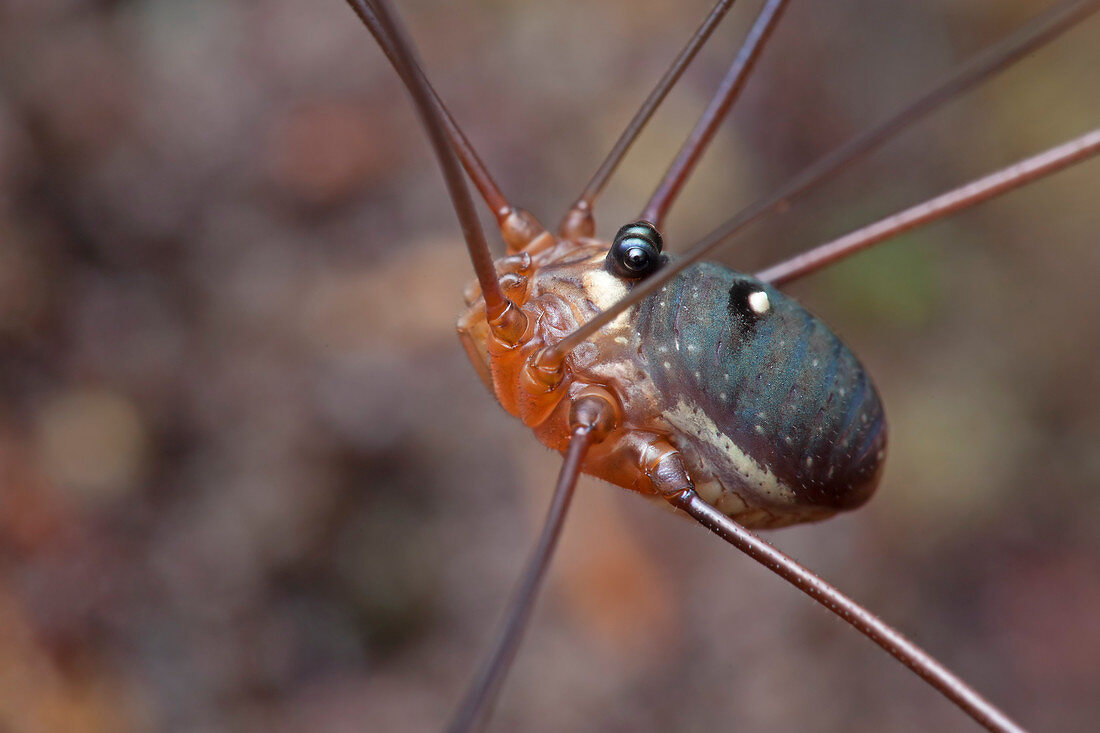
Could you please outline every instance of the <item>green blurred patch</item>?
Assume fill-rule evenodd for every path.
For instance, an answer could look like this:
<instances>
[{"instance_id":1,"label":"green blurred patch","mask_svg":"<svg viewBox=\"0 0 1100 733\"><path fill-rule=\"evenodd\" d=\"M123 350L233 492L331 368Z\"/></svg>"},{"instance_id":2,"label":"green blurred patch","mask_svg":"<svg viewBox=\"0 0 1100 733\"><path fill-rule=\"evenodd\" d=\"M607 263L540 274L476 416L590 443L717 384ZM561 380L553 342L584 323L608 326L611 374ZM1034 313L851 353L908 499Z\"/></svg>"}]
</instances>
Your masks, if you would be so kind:
<instances>
[{"instance_id":1,"label":"green blurred patch","mask_svg":"<svg viewBox=\"0 0 1100 733\"><path fill-rule=\"evenodd\" d=\"M840 314L855 321L873 325L885 323L908 329L918 329L928 324L940 309L942 294L939 276L942 266L935 237L920 233L910 233L860 253L823 271L816 284L817 294L829 300Z\"/></svg>"}]
</instances>

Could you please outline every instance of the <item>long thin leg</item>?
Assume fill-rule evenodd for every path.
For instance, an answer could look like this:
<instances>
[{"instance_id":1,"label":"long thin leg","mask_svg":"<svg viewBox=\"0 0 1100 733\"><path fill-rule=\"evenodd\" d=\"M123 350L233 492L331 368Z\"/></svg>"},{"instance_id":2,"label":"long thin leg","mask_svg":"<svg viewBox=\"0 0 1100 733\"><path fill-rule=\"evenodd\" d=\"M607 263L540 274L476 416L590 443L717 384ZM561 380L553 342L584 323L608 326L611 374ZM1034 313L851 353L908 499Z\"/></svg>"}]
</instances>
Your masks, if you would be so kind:
<instances>
[{"instance_id":1,"label":"long thin leg","mask_svg":"<svg viewBox=\"0 0 1100 733\"><path fill-rule=\"evenodd\" d=\"M754 66L786 7L788 0L767 0L759 14L735 59L711 101L643 210L640 218L649 221L660 228L669 209L709 144L721 123L740 94Z\"/></svg>"},{"instance_id":2,"label":"long thin leg","mask_svg":"<svg viewBox=\"0 0 1100 733\"><path fill-rule=\"evenodd\" d=\"M809 191L858 158L866 154L946 102L1054 39L1100 9L1100 0L1080 0L1060 5L970 61L944 82L891 118L860 135L805 169L777 191L753 203L694 245L682 256L653 276L634 286L629 294L541 354L540 363L547 367L558 364L571 349L591 336L623 312L653 294L686 268L699 261L746 227L788 207L791 201Z\"/></svg>"},{"instance_id":3,"label":"long thin leg","mask_svg":"<svg viewBox=\"0 0 1100 733\"><path fill-rule=\"evenodd\" d=\"M514 308L504 295L498 281L492 256L485 239L458 161L448 141L443 120L433 103L426 79L420 71L411 46L386 0L373 0L373 9L385 37L390 39L395 66L413 100L439 161L454 208L461 225L471 260L485 299L487 313L490 319L498 318ZM353 0L348 1L354 11L356 6Z\"/></svg>"},{"instance_id":4,"label":"long thin leg","mask_svg":"<svg viewBox=\"0 0 1100 733\"><path fill-rule=\"evenodd\" d=\"M762 280L777 285L785 284L843 258L900 234L1002 194L1100 153L1100 127L1082 136L886 218L765 269L755 276Z\"/></svg>"},{"instance_id":5,"label":"long thin leg","mask_svg":"<svg viewBox=\"0 0 1100 733\"><path fill-rule=\"evenodd\" d=\"M490 209L500 222L513 210L508 201L465 135L432 86L428 83L428 91L433 104L442 118L448 136L464 168ZM396 48L366 0L347 0L352 9L368 29L396 70L398 66ZM423 77L423 71L417 67L415 71Z\"/></svg>"},{"instance_id":6,"label":"long thin leg","mask_svg":"<svg viewBox=\"0 0 1100 733\"><path fill-rule=\"evenodd\" d=\"M554 494L538 541L529 559L520 584L511 603L505 620L491 652L467 692L448 730L452 733L463 733L474 729L480 719L489 712L503 680L513 661L550 560L559 538L563 522L571 501L584 458L593 441L593 426L580 424L574 429L558 479Z\"/></svg>"},{"instance_id":7,"label":"long thin leg","mask_svg":"<svg viewBox=\"0 0 1100 733\"><path fill-rule=\"evenodd\" d=\"M734 0L719 0L674 60L632 119L563 220L561 229L564 234L592 236L594 229L591 212L594 203L609 179L643 128L710 36L712 32L733 4Z\"/></svg>"},{"instance_id":8,"label":"long thin leg","mask_svg":"<svg viewBox=\"0 0 1100 733\"><path fill-rule=\"evenodd\" d=\"M785 579L861 632L933 686L988 730L1004 733L1022 733L1022 729L999 710L933 658L890 626L789 557L723 514L699 497L694 490L688 488L668 500L732 545Z\"/></svg>"}]
</instances>

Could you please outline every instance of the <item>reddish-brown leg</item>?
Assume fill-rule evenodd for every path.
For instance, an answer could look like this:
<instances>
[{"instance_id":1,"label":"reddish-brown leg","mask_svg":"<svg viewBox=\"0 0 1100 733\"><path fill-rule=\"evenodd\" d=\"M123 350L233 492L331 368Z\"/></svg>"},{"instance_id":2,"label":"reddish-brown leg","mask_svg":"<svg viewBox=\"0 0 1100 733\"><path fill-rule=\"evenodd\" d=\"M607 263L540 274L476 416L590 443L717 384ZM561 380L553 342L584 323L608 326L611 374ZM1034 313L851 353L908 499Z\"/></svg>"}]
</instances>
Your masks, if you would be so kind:
<instances>
[{"instance_id":1,"label":"reddish-brown leg","mask_svg":"<svg viewBox=\"0 0 1100 733\"><path fill-rule=\"evenodd\" d=\"M526 317L504 295L498 280L492 255L487 244L471 198L464 181L462 170L448 139L444 121L433 100L427 81L421 72L411 45L386 0L375 0L369 6L378 22L383 36L389 39L396 69L411 96L440 164L451 199L462 229L469 254L485 301L487 318L495 336L505 341L517 340L526 329ZM354 0L348 0L354 10Z\"/></svg>"},{"instance_id":2,"label":"reddish-brown leg","mask_svg":"<svg viewBox=\"0 0 1100 733\"><path fill-rule=\"evenodd\" d=\"M604 439L610 430L615 411L611 405L600 397L580 397L573 405L570 422L572 433L550 506L539 538L521 577L520 584L508 608L498 636L486 660L468 689L461 705L448 729L452 733L463 733L474 729L489 713L517 651L551 558L556 547L564 520L587 452L592 445Z\"/></svg>"},{"instance_id":3,"label":"reddish-brown leg","mask_svg":"<svg viewBox=\"0 0 1100 733\"><path fill-rule=\"evenodd\" d=\"M763 49L775 28L787 4L787 0L766 0L745 41L711 101L643 210L639 217L661 228L668 211L742 90Z\"/></svg>"},{"instance_id":4,"label":"reddish-brown leg","mask_svg":"<svg viewBox=\"0 0 1100 733\"><path fill-rule=\"evenodd\" d=\"M434 106L441 117L449 139L464 168L489 207L494 213L511 208L506 198L462 131L430 83L426 82L428 92ZM394 42L385 31L367 0L347 0L349 5L368 29L395 69L399 66L397 56L398 52ZM422 70L416 67L415 72L423 76Z\"/></svg>"},{"instance_id":5,"label":"reddish-brown leg","mask_svg":"<svg viewBox=\"0 0 1100 733\"><path fill-rule=\"evenodd\" d=\"M562 220L560 227L562 235L571 238L594 236L593 205L609 179L641 131L721 20L733 4L733 0L719 0L677 56L630 122L590 180L581 194Z\"/></svg>"},{"instance_id":6,"label":"reddish-brown leg","mask_svg":"<svg viewBox=\"0 0 1100 733\"><path fill-rule=\"evenodd\" d=\"M811 165L773 193L751 204L694 245L667 267L634 287L629 294L563 339L542 357L547 364L557 363L571 350L626 310L653 294L686 268L701 260L749 226L775 213L786 210L794 200L806 194L859 158L867 154L940 106L992 76L1063 34L1100 9L1100 0L1079 0L1061 4L968 62L942 83L892 117L856 137Z\"/></svg>"},{"instance_id":7,"label":"reddish-brown leg","mask_svg":"<svg viewBox=\"0 0 1100 733\"><path fill-rule=\"evenodd\" d=\"M787 283L855 253L922 225L927 224L1056 172L1100 153L1100 127L1082 136L886 218L772 266L756 274L759 279L778 285Z\"/></svg>"},{"instance_id":8,"label":"reddish-brown leg","mask_svg":"<svg viewBox=\"0 0 1100 733\"><path fill-rule=\"evenodd\" d=\"M883 621L791 558L759 538L700 498L692 488L668 497L669 501L726 541L786 580L850 624L917 674L988 730L1000 733L1022 733L1023 729L932 657Z\"/></svg>"}]
</instances>

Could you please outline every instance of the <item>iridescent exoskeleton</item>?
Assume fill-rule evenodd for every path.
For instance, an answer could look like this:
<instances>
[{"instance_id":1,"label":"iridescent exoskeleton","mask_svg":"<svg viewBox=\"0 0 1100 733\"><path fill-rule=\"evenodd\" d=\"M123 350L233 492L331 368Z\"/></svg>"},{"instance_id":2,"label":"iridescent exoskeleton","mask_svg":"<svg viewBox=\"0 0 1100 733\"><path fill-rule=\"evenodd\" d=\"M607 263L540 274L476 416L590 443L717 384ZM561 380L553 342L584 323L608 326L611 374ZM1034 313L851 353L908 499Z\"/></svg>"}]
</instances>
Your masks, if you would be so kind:
<instances>
[{"instance_id":1,"label":"iridescent exoskeleton","mask_svg":"<svg viewBox=\"0 0 1100 733\"><path fill-rule=\"evenodd\" d=\"M886 432L882 406L874 384L854 355L821 320L809 313L793 299L751 277L714 264L704 263L690 267L637 310L642 353L661 399L663 416L675 434L671 441L686 455L692 476L711 475L716 487L696 479L698 491L725 513L753 526L772 526L822 518L863 504L877 485L885 450Z\"/></svg>"}]
</instances>

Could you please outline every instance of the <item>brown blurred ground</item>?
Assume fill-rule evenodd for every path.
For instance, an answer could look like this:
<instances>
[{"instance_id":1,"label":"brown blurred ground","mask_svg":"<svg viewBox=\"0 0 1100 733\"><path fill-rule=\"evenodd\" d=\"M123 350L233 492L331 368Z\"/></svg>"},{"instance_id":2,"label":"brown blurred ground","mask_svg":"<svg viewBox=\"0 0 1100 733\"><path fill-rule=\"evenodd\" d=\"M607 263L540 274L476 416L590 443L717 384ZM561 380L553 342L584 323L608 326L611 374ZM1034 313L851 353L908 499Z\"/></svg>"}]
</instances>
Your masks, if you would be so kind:
<instances>
[{"instance_id":1,"label":"brown blurred ground","mask_svg":"<svg viewBox=\"0 0 1100 733\"><path fill-rule=\"evenodd\" d=\"M452 331L468 271L436 166L391 70L340 1L2 0L0 4L0 731L436 730L447 717L484 648L526 551L558 462L496 407L466 363ZM1092 163L868 254L794 289L848 340L876 376L892 426L891 459L878 497L858 514L769 536L912 636L1035 730L1093 731L1100 725L1100 369L1099 163ZM495 719L494 730L969 731L970 724L904 669L781 583L692 526L616 489L585 482L556 569ZM436 83L509 193L552 225L709 2L402 2ZM941 77L951 66L1036 13L1045 2L795 2L727 128L679 203L667 239L681 248L743 204ZM1100 18L931 119L776 223L756 230L722 257L749 270L1097 125ZM605 236L638 209L719 77L752 13L739 6L638 146L597 212Z\"/></svg>"}]
</instances>

